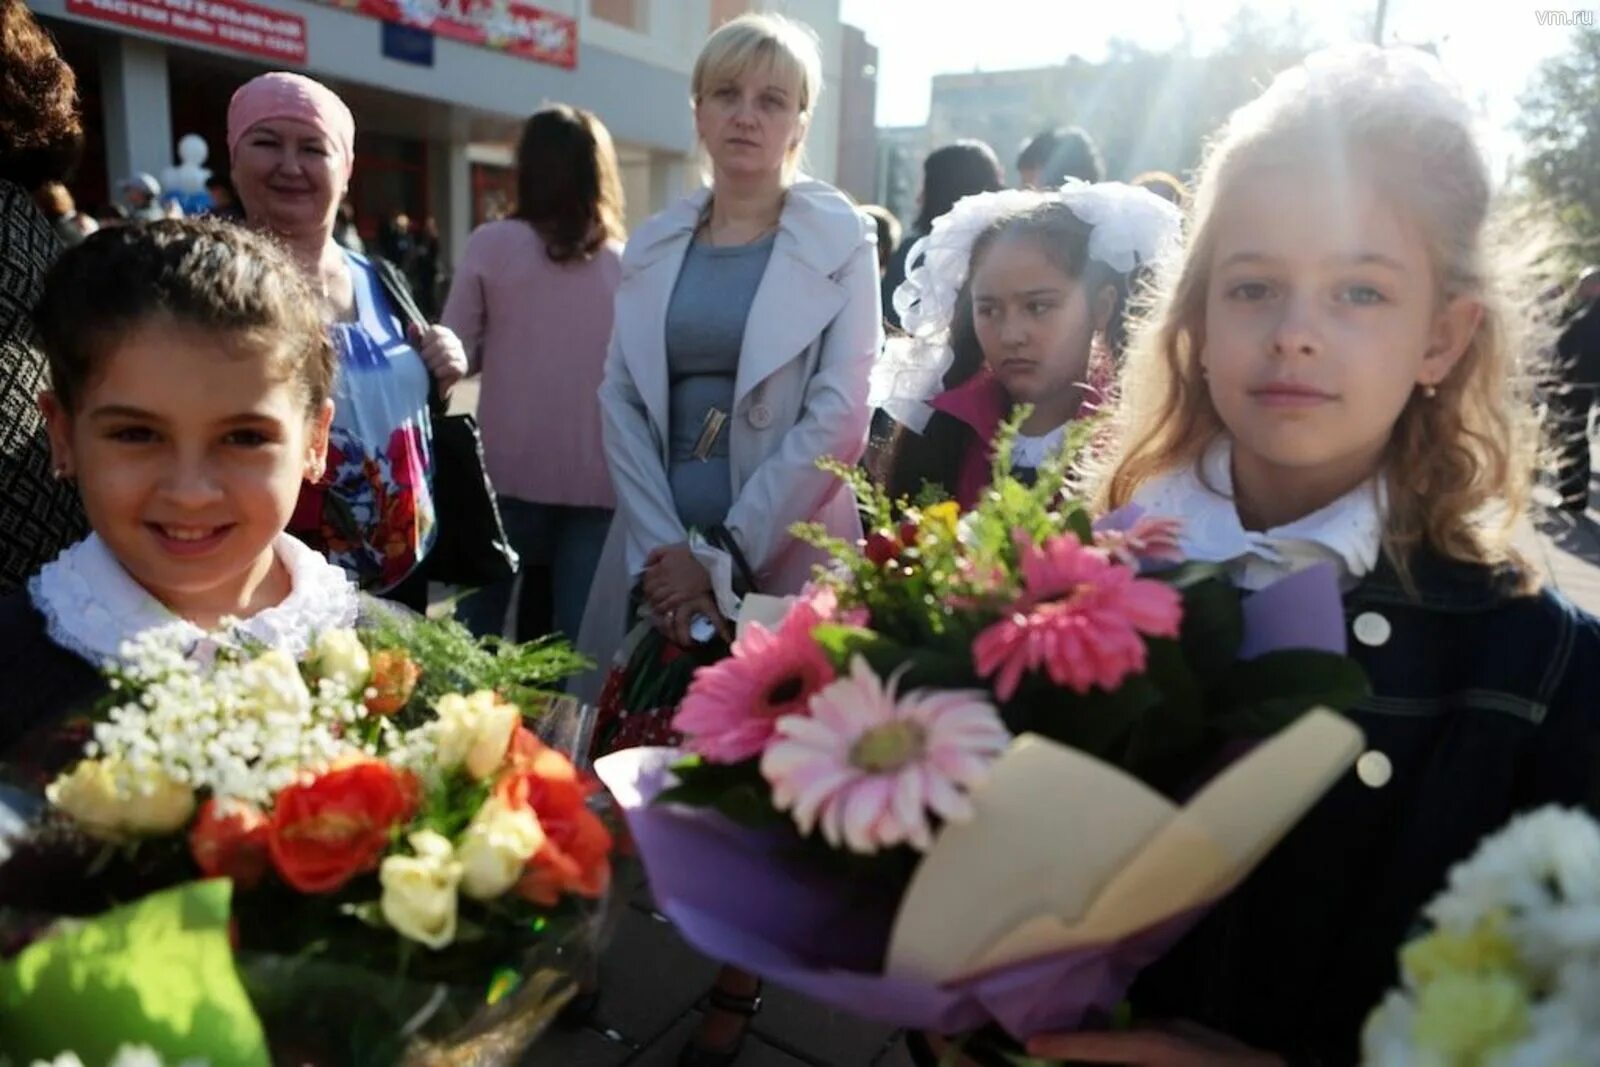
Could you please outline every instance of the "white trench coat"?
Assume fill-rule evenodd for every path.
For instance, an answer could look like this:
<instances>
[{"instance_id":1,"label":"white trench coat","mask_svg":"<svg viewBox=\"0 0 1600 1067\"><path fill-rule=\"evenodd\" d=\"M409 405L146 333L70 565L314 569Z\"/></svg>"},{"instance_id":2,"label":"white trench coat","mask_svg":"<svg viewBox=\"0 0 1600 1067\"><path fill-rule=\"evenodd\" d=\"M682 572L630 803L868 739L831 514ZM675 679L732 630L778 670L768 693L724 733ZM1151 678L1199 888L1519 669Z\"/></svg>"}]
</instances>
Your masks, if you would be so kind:
<instances>
[{"instance_id":1,"label":"white trench coat","mask_svg":"<svg viewBox=\"0 0 1600 1067\"><path fill-rule=\"evenodd\" d=\"M748 560L761 592L777 595L798 593L821 555L788 532L795 522L821 521L834 536L854 540L862 533L854 495L834 477L816 468L816 459L826 455L854 465L864 450L869 421L868 379L882 339L874 226L834 187L801 176L788 190L769 262L753 299L739 357L729 438L732 502L725 524ZM619 505L589 599L579 645L600 667L577 691L592 699L628 625L625 607L650 551L661 545L691 541L678 517L667 477L669 384L664 324L673 288L711 192L704 188L645 222L627 241L601 398L606 455ZM736 617L732 562L726 554L698 542L694 552L708 568L723 613Z\"/></svg>"}]
</instances>

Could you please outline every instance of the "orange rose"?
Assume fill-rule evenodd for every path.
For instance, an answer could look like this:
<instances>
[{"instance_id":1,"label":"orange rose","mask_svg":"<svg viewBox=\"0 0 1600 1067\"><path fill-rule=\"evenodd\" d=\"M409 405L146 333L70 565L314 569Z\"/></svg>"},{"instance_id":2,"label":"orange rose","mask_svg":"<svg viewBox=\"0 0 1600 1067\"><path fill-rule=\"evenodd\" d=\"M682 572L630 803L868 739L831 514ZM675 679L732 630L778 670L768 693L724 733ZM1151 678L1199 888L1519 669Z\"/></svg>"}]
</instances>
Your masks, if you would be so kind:
<instances>
[{"instance_id":1,"label":"orange rose","mask_svg":"<svg viewBox=\"0 0 1600 1067\"><path fill-rule=\"evenodd\" d=\"M587 799L594 787L563 754L541 743L525 728L517 728L508 757L508 769L496 785L495 795L510 807L527 807L535 813L545 834L545 842L533 856L515 889L526 899L541 906L554 906L565 893L598 898L609 885L612 838L604 823L587 807Z\"/></svg>"},{"instance_id":2,"label":"orange rose","mask_svg":"<svg viewBox=\"0 0 1600 1067\"><path fill-rule=\"evenodd\" d=\"M563 894L574 894L596 899L606 891L610 877L611 834L596 814L584 807L579 807L558 815L539 814L540 822L546 836L544 844L529 862L526 872L516 885L517 892L530 902L543 906L555 906Z\"/></svg>"},{"instance_id":3,"label":"orange rose","mask_svg":"<svg viewBox=\"0 0 1600 1067\"><path fill-rule=\"evenodd\" d=\"M268 846L275 869L290 886L303 893L331 892L340 888L354 875L375 868L389 842L391 828L411 818L416 802L416 783L410 776L376 760L363 760L336 767L307 783L288 786L278 794L268 829Z\"/></svg>"},{"instance_id":4,"label":"orange rose","mask_svg":"<svg viewBox=\"0 0 1600 1067\"><path fill-rule=\"evenodd\" d=\"M365 706L370 714L387 717L400 711L411 698L421 674L421 668L401 650L380 650L371 656L371 672Z\"/></svg>"},{"instance_id":5,"label":"orange rose","mask_svg":"<svg viewBox=\"0 0 1600 1067\"><path fill-rule=\"evenodd\" d=\"M268 867L268 819L256 806L237 800L225 800L220 804L214 799L207 799L202 806L189 835L191 853L196 863L207 877L229 877L241 889L250 889L258 884Z\"/></svg>"}]
</instances>

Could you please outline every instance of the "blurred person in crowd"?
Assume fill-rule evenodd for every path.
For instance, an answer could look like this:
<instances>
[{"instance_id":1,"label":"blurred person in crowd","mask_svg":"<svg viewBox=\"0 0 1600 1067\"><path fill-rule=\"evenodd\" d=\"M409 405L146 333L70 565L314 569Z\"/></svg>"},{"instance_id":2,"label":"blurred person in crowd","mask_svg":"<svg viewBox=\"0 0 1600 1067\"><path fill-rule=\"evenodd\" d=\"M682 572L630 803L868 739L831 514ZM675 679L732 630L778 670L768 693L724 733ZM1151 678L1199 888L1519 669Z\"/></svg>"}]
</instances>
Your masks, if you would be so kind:
<instances>
[{"instance_id":1,"label":"blurred person in crowd","mask_svg":"<svg viewBox=\"0 0 1600 1067\"><path fill-rule=\"evenodd\" d=\"M243 218L243 211L239 205L237 195L229 181L221 175L213 174L206 182L206 189L211 205L207 212L210 216L230 220L239 220Z\"/></svg>"},{"instance_id":2,"label":"blurred person in crowd","mask_svg":"<svg viewBox=\"0 0 1600 1067\"><path fill-rule=\"evenodd\" d=\"M642 224L627 242L601 399L605 447L619 506L583 629L599 639L586 645L608 662L624 631L631 594L641 614L678 647L696 647L706 626L730 639L741 592L797 595L823 556L789 532L796 522L813 522L849 542L862 535L855 497L839 479L816 466L822 456L853 464L864 450L869 419L868 378L882 339L874 227L842 192L800 172L806 133L823 87L818 37L808 26L776 15L751 14L726 22L709 37L691 74L693 118L708 164L710 184ZM758 978L724 967L680 1065L732 1065L760 1000Z\"/></svg>"},{"instance_id":3,"label":"blurred person in crowd","mask_svg":"<svg viewBox=\"0 0 1600 1067\"><path fill-rule=\"evenodd\" d=\"M889 264L901 241L902 229L901 223L887 207L873 204L864 206L860 209L875 223L877 239L877 253L881 278L887 272Z\"/></svg>"},{"instance_id":4,"label":"blurred person in crowd","mask_svg":"<svg viewBox=\"0 0 1600 1067\"><path fill-rule=\"evenodd\" d=\"M38 397L47 385L46 361L38 346L31 316L42 292L45 273L63 246L56 230L37 206L30 191L65 180L76 163L83 139L74 74L21 0L0 0L0 201L0 424L6 431L0 435L0 596L18 590L38 569L82 536L86 527L77 494L61 470L53 466Z\"/></svg>"},{"instance_id":5,"label":"blurred person in crowd","mask_svg":"<svg viewBox=\"0 0 1600 1067\"><path fill-rule=\"evenodd\" d=\"M78 211L71 194L60 181L49 181L40 186L35 195L35 202L50 221L57 235L65 246L69 247L81 243L83 239L99 229L98 223L90 216Z\"/></svg>"},{"instance_id":6,"label":"blurred person in crowd","mask_svg":"<svg viewBox=\"0 0 1600 1067\"><path fill-rule=\"evenodd\" d=\"M433 491L432 395L445 396L467 367L460 340L448 328L406 323L407 284L403 275L339 246L332 235L353 165L354 120L346 104L328 87L298 74L275 72L254 78L234 93L227 115L232 180L250 226L273 233L285 244L321 299L321 311L339 356L328 463L320 480L306 486L288 530L344 568L363 589L422 611L427 605L427 580L421 568L438 532Z\"/></svg>"},{"instance_id":7,"label":"blurred person in crowd","mask_svg":"<svg viewBox=\"0 0 1600 1067\"><path fill-rule=\"evenodd\" d=\"M1147 190L1181 208L1185 206L1188 194L1187 189L1180 179L1165 171L1154 170L1144 172L1135 177L1130 184Z\"/></svg>"},{"instance_id":8,"label":"blurred person in crowd","mask_svg":"<svg viewBox=\"0 0 1600 1067\"><path fill-rule=\"evenodd\" d=\"M414 253L414 243L411 220L405 212L392 212L379 229L378 238L378 253L403 271L407 269Z\"/></svg>"},{"instance_id":9,"label":"blurred person in crowd","mask_svg":"<svg viewBox=\"0 0 1600 1067\"><path fill-rule=\"evenodd\" d=\"M345 200L339 206L332 234L335 243L349 251L365 255L365 245L358 230L356 211L352 202Z\"/></svg>"},{"instance_id":10,"label":"blurred person in crowd","mask_svg":"<svg viewBox=\"0 0 1600 1067\"><path fill-rule=\"evenodd\" d=\"M440 238L436 220L430 216L425 218L421 226L412 236L411 256L405 268L420 307L429 318L437 317L439 310L438 292L440 277Z\"/></svg>"},{"instance_id":11,"label":"blurred person in crowd","mask_svg":"<svg viewBox=\"0 0 1600 1067\"><path fill-rule=\"evenodd\" d=\"M1549 397L1553 439L1558 452L1558 487L1561 508L1573 516L1587 513L1591 477L1590 434L1591 413L1600 397L1600 267L1588 266L1580 273L1573 291L1572 304L1556 345L1555 381Z\"/></svg>"},{"instance_id":12,"label":"blurred person in crowd","mask_svg":"<svg viewBox=\"0 0 1600 1067\"><path fill-rule=\"evenodd\" d=\"M1103 181L1105 168L1094 139L1081 128L1064 126L1041 132L1024 147L1016 162L1022 188L1039 189L1054 189L1070 177L1092 183Z\"/></svg>"},{"instance_id":13,"label":"blurred person in crowd","mask_svg":"<svg viewBox=\"0 0 1600 1067\"><path fill-rule=\"evenodd\" d=\"M160 201L161 185L151 174L140 172L123 179L118 186L118 193L127 218L131 221L148 221L167 217L167 213Z\"/></svg>"},{"instance_id":14,"label":"blurred person in crowd","mask_svg":"<svg viewBox=\"0 0 1600 1067\"><path fill-rule=\"evenodd\" d=\"M901 318L892 303L892 295L905 279L909 265L906 260L917 240L931 232L933 220L946 213L963 197L979 193L996 191L1004 187L1003 169L992 148L982 141L965 139L935 150L924 160L923 183L919 196L919 215L882 274L880 299L886 323L898 329Z\"/></svg>"},{"instance_id":15,"label":"blurred person in crowd","mask_svg":"<svg viewBox=\"0 0 1600 1067\"><path fill-rule=\"evenodd\" d=\"M618 164L608 130L590 111L554 104L533 114L525 123L518 146L517 201L513 216L481 226L470 237L451 286L442 321L463 339L471 371L483 377L478 410L486 462L511 543L521 557L520 592L512 606L513 580L482 590L463 602L458 613L477 634L500 633L511 606L511 636L524 642L558 631L575 640L616 504L602 446L599 394L613 321L613 301L621 274L624 204Z\"/></svg>"}]
</instances>

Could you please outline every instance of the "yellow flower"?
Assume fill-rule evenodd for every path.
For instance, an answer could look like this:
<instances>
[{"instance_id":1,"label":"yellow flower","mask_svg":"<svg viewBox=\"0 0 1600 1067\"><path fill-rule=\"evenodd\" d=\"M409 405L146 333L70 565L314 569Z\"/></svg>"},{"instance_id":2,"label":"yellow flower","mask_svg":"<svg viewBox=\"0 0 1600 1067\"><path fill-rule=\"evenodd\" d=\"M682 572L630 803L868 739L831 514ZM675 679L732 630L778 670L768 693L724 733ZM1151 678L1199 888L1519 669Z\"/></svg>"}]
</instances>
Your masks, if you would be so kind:
<instances>
[{"instance_id":1,"label":"yellow flower","mask_svg":"<svg viewBox=\"0 0 1600 1067\"><path fill-rule=\"evenodd\" d=\"M450 841L434 831L423 830L410 834L409 841L415 856L388 856L380 865L379 878L382 889L380 907L385 920L402 935L436 950L446 947L454 940L457 923L457 888L462 876L462 865L455 857Z\"/></svg>"},{"instance_id":2,"label":"yellow flower","mask_svg":"<svg viewBox=\"0 0 1600 1067\"><path fill-rule=\"evenodd\" d=\"M953 501L946 501L929 506L921 511L925 525L942 528L951 536L955 535L958 529L960 514L960 505Z\"/></svg>"},{"instance_id":3,"label":"yellow flower","mask_svg":"<svg viewBox=\"0 0 1600 1067\"><path fill-rule=\"evenodd\" d=\"M1463 934L1441 929L1404 946L1400 956L1402 971L1413 985L1422 986L1450 974L1487 974L1500 972L1518 976L1521 972L1515 946L1506 933L1506 920L1503 914L1496 913L1484 918L1470 932Z\"/></svg>"},{"instance_id":4,"label":"yellow flower","mask_svg":"<svg viewBox=\"0 0 1600 1067\"><path fill-rule=\"evenodd\" d=\"M468 697L449 693L441 698L435 708L439 716L437 740L439 765L448 770L464 764L471 777L481 780L493 775L503 761L514 731L521 719L517 706L501 702L492 691L479 691Z\"/></svg>"},{"instance_id":5,"label":"yellow flower","mask_svg":"<svg viewBox=\"0 0 1600 1067\"><path fill-rule=\"evenodd\" d=\"M1442 974L1422 988L1417 995L1413 1034L1419 1046L1435 1051L1447 1057L1462 1057L1462 1062L1477 1063L1487 1060L1488 1054L1519 1039L1528 1031L1529 993L1516 979L1503 973L1477 974Z\"/></svg>"},{"instance_id":6,"label":"yellow flower","mask_svg":"<svg viewBox=\"0 0 1600 1067\"><path fill-rule=\"evenodd\" d=\"M490 797L479 810L468 827L457 852L463 869L462 893L479 900L492 900L506 893L520 878L528 861L544 844L545 835L536 815L527 808L513 809L497 798Z\"/></svg>"},{"instance_id":7,"label":"yellow flower","mask_svg":"<svg viewBox=\"0 0 1600 1067\"><path fill-rule=\"evenodd\" d=\"M367 650L354 629L333 629L320 634L313 652L313 665L318 678L333 681L347 694L362 693L371 675L371 661Z\"/></svg>"},{"instance_id":8,"label":"yellow flower","mask_svg":"<svg viewBox=\"0 0 1600 1067\"><path fill-rule=\"evenodd\" d=\"M240 673L244 687L247 710L259 716L277 713L294 716L309 714L312 701L296 662L288 653L280 649L272 649L242 666Z\"/></svg>"},{"instance_id":9,"label":"yellow flower","mask_svg":"<svg viewBox=\"0 0 1600 1067\"><path fill-rule=\"evenodd\" d=\"M159 835L171 833L182 827L193 814L195 805L193 793L189 788L156 771L135 782L125 783L126 770L118 759L81 760L71 772L56 779L46 790L51 803L65 812L89 835L106 840L118 840L130 834Z\"/></svg>"}]
</instances>

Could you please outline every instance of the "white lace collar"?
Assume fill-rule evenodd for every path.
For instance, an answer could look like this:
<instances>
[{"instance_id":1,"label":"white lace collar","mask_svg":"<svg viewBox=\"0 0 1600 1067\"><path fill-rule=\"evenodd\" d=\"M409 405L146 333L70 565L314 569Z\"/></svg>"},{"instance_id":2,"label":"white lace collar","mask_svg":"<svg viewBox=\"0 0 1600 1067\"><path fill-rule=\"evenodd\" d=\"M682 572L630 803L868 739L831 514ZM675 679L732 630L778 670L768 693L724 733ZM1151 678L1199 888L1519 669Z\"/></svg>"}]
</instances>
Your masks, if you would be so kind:
<instances>
[{"instance_id":1,"label":"white lace collar","mask_svg":"<svg viewBox=\"0 0 1600 1067\"><path fill-rule=\"evenodd\" d=\"M174 615L130 576L98 536L94 534L67 549L29 581L30 598L45 619L50 640L99 666L117 658L124 641L155 627L174 627L197 650L209 636L203 629ZM300 655L306 653L314 636L325 629L354 626L358 609L358 591L345 572L288 534L279 534L273 547L289 571L292 591L282 602L234 624L232 634Z\"/></svg>"},{"instance_id":2,"label":"white lace collar","mask_svg":"<svg viewBox=\"0 0 1600 1067\"><path fill-rule=\"evenodd\" d=\"M1182 519L1180 546L1187 558L1233 564L1235 584L1247 589L1258 589L1316 562L1331 561L1339 567L1346 589L1372 570L1379 558L1386 496L1381 481L1375 478L1321 509L1294 522L1264 531L1247 531L1240 522L1232 497L1231 442L1224 437L1210 447L1197 466L1160 475L1135 492L1133 502L1149 513Z\"/></svg>"},{"instance_id":3,"label":"white lace collar","mask_svg":"<svg viewBox=\"0 0 1600 1067\"><path fill-rule=\"evenodd\" d=\"M1019 432L1013 437L1012 454L1012 465L1014 469L1037 469L1059 451L1065 439L1067 424L1063 424L1042 435L1027 435Z\"/></svg>"}]
</instances>

